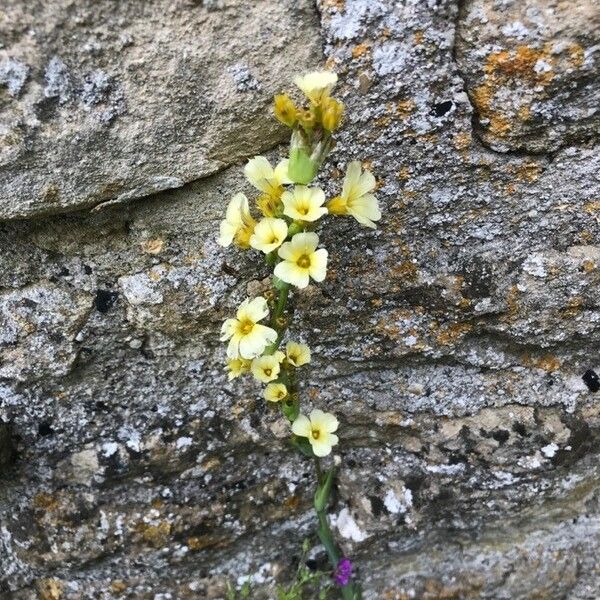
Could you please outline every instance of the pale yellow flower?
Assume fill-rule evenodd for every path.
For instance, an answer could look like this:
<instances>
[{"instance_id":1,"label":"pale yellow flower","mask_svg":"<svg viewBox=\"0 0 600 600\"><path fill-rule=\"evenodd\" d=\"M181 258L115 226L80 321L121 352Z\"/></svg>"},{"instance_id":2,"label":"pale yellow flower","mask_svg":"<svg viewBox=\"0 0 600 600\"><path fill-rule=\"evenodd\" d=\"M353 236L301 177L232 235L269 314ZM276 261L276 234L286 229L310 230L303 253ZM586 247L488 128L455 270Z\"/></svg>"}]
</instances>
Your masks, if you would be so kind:
<instances>
[{"instance_id":1,"label":"pale yellow flower","mask_svg":"<svg viewBox=\"0 0 600 600\"><path fill-rule=\"evenodd\" d=\"M268 383L278 378L280 370L280 364L284 357L283 352L278 351L271 355L264 355L253 359L251 367L252 373L256 379L264 383Z\"/></svg>"},{"instance_id":2,"label":"pale yellow flower","mask_svg":"<svg viewBox=\"0 0 600 600\"><path fill-rule=\"evenodd\" d=\"M220 234L217 241L222 246L226 247L230 245L234 239L241 248L249 248L249 240L256 223L250 213L248 199L243 193L237 193L231 200L228 206L225 219L220 223Z\"/></svg>"},{"instance_id":3,"label":"pale yellow flower","mask_svg":"<svg viewBox=\"0 0 600 600\"><path fill-rule=\"evenodd\" d=\"M225 369L228 373L228 379L231 380L240 376L245 373L250 371L251 361L246 359L236 358L234 359L228 359Z\"/></svg>"},{"instance_id":4,"label":"pale yellow flower","mask_svg":"<svg viewBox=\"0 0 600 600\"><path fill-rule=\"evenodd\" d=\"M302 91L311 102L318 104L322 98L327 97L337 82L337 74L327 71L314 71L303 76L299 76L294 79L295 85Z\"/></svg>"},{"instance_id":5,"label":"pale yellow flower","mask_svg":"<svg viewBox=\"0 0 600 600\"><path fill-rule=\"evenodd\" d=\"M301 185L296 185L292 191L285 191L281 197L284 207L284 214L293 219L308 222L314 222L329 211L323 205L325 201L324 192L319 188L311 188Z\"/></svg>"},{"instance_id":6,"label":"pale yellow flower","mask_svg":"<svg viewBox=\"0 0 600 600\"><path fill-rule=\"evenodd\" d=\"M316 249L319 242L317 234L309 232L295 234L290 242L286 242L278 249L278 254L283 260L275 266L274 273L281 280L300 288L306 287L309 282L309 277L315 281L320 282L325 280L328 254L326 249Z\"/></svg>"},{"instance_id":7,"label":"pale yellow flower","mask_svg":"<svg viewBox=\"0 0 600 600\"><path fill-rule=\"evenodd\" d=\"M261 156L256 156L248 161L244 169L245 176L254 187L263 192L272 196L279 197L283 191L283 185L292 183L288 175L288 159L281 160L274 170L267 158Z\"/></svg>"},{"instance_id":8,"label":"pale yellow flower","mask_svg":"<svg viewBox=\"0 0 600 600\"><path fill-rule=\"evenodd\" d=\"M262 297L258 297L252 300L247 299L239 306L235 319L227 319L223 324L221 334L221 341L229 340L227 351L228 357L232 359L240 358L251 359L263 353L266 347L274 342L277 338L277 332L271 328L257 323L268 315L267 301Z\"/></svg>"},{"instance_id":9,"label":"pale yellow flower","mask_svg":"<svg viewBox=\"0 0 600 600\"><path fill-rule=\"evenodd\" d=\"M295 367L299 367L309 363L311 359L311 353L309 348L307 345L289 341L286 345L286 355L288 362Z\"/></svg>"},{"instance_id":10,"label":"pale yellow flower","mask_svg":"<svg viewBox=\"0 0 600 600\"><path fill-rule=\"evenodd\" d=\"M287 397L288 393L287 389L285 385L281 383L269 383L266 387L263 394L264 399L271 402L278 402L285 399Z\"/></svg>"},{"instance_id":11,"label":"pale yellow flower","mask_svg":"<svg viewBox=\"0 0 600 600\"><path fill-rule=\"evenodd\" d=\"M361 172L361 163L353 160L348 166L343 185L342 194L328 202L327 207L330 213L338 215L350 214L360 223L371 228L376 228L375 221L382 218L377 199L371 192L376 188L375 177L368 171Z\"/></svg>"},{"instance_id":12,"label":"pale yellow flower","mask_svg":"<svg viewBox=\"0 0 600 600\"><path fill-rule=\"evenodd\" d=\"M299 415L292 425L292 432L298 436L308 438L313 450L314 454L319 457L327 456L331 451L333 446L338 443L338 436L334 434L338 427L338 420L333 414L324 412L318 409L311 411L309 418L302 414Z\"/></svg>"},{"instance_id":13,"label":"pale yellow flower","mask_svg":"<svg viewBox=\"0 0 600 600\"><path fill-rule=\"evenodd\" d=\"M255 226L253 234L250 238L250 246L258 250L268 254L280 246L286 239L288 232L288 227L285 219L271 218L264 218Z\"/></svg>"}]
</instances>

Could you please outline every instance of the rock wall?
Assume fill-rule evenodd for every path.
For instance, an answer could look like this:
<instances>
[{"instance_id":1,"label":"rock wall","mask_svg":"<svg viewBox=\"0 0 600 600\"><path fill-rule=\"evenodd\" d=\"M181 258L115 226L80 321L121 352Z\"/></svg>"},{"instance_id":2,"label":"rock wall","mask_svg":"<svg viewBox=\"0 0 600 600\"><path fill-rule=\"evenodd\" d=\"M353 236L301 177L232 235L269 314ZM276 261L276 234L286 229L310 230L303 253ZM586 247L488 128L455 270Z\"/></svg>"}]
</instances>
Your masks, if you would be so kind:
<instances>
[{"instance_id":1,"label":"rock wall","mask_svg":"<svg viewBox=\"0 0 600 600\"><path fill-rule=\"evenodd\" d=\"M283 153L286 134L269 115L271 94L288 87L293 74L324 64L340 74L339 92L348 115L322 182L334 194L347 161L365 158L377 177L384 217L375 233L338 218L326 225L331 267L325 284L294 294L296 331L312 346L316 361L304 384L308 400L339 415L343 470L331 516L345 551L356 559L367 599L534 598L596 599L600 594L600 506L599 429L600 263L598 5L591 0L319 0L99 2L3 0L0 6L0 257L0 530L0 598L57 600L87 598L220 598L226 582L252 578L256 598L273 596L273 582L291 577L302 539L312 531L310 468L285 448L286 425L262 402L257 385L226 382L219 324L246 295L262 291L267 273L249 255L216 247L215 232L230 195L248 186L240 175L244 158L266 150L273 160Z\"/></svg>"}]
</instances>

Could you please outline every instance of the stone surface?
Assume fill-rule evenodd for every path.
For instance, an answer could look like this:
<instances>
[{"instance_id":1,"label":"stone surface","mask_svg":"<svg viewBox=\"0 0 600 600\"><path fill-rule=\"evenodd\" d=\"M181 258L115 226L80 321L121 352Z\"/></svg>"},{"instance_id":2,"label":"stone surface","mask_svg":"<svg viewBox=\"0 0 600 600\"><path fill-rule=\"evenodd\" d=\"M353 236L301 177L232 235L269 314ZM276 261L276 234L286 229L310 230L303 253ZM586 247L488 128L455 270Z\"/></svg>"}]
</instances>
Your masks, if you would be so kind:
<instances>
[{"instance_id":1,"label":"stone surface","mask_svg":"<svg viewBox=\"0 0 600 600\"><path fill-rule=\"evenodd\" d=\"M504 151L522 150L530 152L547 153L571 142L578 143L596 135L600 128L600 95L598 49L600 25L600 9L597 2L586 0L575 3L561 0L531 0L500 2L493 0L463 2L457 34L456 58L474 109L475 130L485 144L495 150Z\"/></svg>"},{"instance_id":2,"label":"stone surface","mask_svg":"<svg viewBox=\"0 0 600 600\"><path fill-rule=\"evenodd\" d=\"M210 2L155 0L141 3L56 0L52 2L5 0L0 8L0 182L5 193L0 203L0 219L55 213L141 197L206 176L282 140L284 132L270 116L271 98L295 69L316 65L320 56L320 40L311 34L316 28L316 16L309 1L277 1L243 2L228 0Z\"/></svg>"},{"instance_id":3,"label":"stone surface","mask_svg":"<svg viewBox=\"0 0 600 600\"><path fill-rule=\"evenodd\" d=\"M349 115L322 177L328 196L338 192L347 162L363 158L376 174L384 216L377 232L360 228L351 220L335 218L322 226L331 261L327 281L293 295L295 333L312 346L315 364L304 374L305 403L334 411L341 420L339 452L343 467L330 516L340 541L359 569L366 599L596 599L599 591L600 505L598 464L600 416L592 373L600 373L600 253L599 154L592 117L583 111L593 92L595 22L591 2L569 11L564 3L321 0L315 13L303 12L305 43L324 48L326 64L340 74L339 92ZM311 466L285 449L285 423L262 401L258 385L225 379L219 324L246 295L262 291L268 272L253 255L219 248L213 240L227 200L237 190L253 193L236 165L177 189L96 210L0 223L0 370L0 418L8 424L0 433L0 598L224 598L227 582L253 581L253 598L274 598L274 584L293 576L302 539L312 535ZM585 63L570 73L558 57L555 76L539 97L518 77L485 80L490 54L565 42L580 43ZM494 83L492 110L511 124L510 134L499 136L483 124L474 89ZM256 76L254 63L243 53L235 57L231 77L251 95L267 75ZM500 100L511 95L546 108L532 121L518 121L513 105ZM260 131L272 161L284 154L279 129ZM215 23L225 23L232 9L218 2L201 4ZM166 143L164 149L175 163L194 156L193 151ZM52 89L60 89L65 69L55 62ZM133 170L142 187L153 178L142 166ZM277 12L268 22L275 28L293 18ZM324 566L323 549L314 545L310 556ZM231 120L231 140L248 133ZM106 51L104 69L123 58ZM295 62L292 50L282 48L279 60ZM31 79L13 96L23 102Z\"/></svg>"}]
</instances>

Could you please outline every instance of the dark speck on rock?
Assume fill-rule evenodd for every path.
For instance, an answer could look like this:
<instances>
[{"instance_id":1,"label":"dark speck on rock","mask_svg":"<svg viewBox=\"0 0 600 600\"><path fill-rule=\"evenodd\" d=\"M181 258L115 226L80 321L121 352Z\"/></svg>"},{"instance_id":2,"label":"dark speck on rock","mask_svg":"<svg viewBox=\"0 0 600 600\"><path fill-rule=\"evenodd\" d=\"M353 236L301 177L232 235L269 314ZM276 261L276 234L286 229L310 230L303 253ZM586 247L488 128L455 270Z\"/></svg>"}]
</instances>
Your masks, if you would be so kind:
<instances>
[{"instance_id":1,"label":"dark speck on rock","mask_svg":"<svg viewBox=\"0 0 600 600\"><path fill-rule=\"evenodd\" d=\"M441 117L450 111L453 105L453 101L444 101L440 103L435 104L432 110L432 114L437 117Z\"/></svg>"},{"instance_id":2,"label":"dark speck on rock","mask_svg":"<svg viewBox=\"0 0 600 600\"><path fill-rule=\"evenodd\" d=\"M500 445L504 444L509 438L510 435L508 431L503 429L499 429L495 431L492 434L493 439L497 441Z\"/></svg>"},{"instance_id":3,"label":"dark speck on rock","mask_svg":"<svg viewBox=\"0 0 600 600\"><path fill-rule=\"evenodd\" d=\"M582 377L583 381L591 392L596 392L600 390L600 379L597 373L593 370L589 368Z\"/></svg>"},{"instance_id":4,"label":"dark speck on rock","mask_svg":"<svg viewBox=\"0 0 600 600\"><path fill-rule=\"evenodd\" d=\"M310 559L305 562L306 567L311 571L316 571L317 567L317 563L316 560L312 559Z\"/></svg>"},{"instance_id":5,"label":"dark speck on rock","mask_svg":"<svg viewBox=\"0 0 600 600\"><path fill-rule=\"evenodd\" d=\"M521 436L526 436L527 432L525 427L522 423L516 422L512 425L513 432L514 431Z\"/></svg>"},{"instance_id":6,"label":"dark speck on rock","mask_svg":"<svg viewBox=\"0 0 600 600\"><path fill-rule=\"evenodd\" d=\"M38 433L39 435L44 437L53 435L54 431L50 424L47 422L40 422L38 426Z\"/></svg>"},{"instance_id":7,"label":"dark speck on rock","mask_svg":"<svg viewBox=\"0 0 600 600\"><path fill-rule=\"evenodd\" d=\"M371 505L372 512L375 517L378 517L382 515L384 511L384 503L378 496L372 495L369 498Z\"/></svg>"},{"instance_id":8,"label":"dark speck on rock","mask_svg":"<svg viewBox=\"0 0 600 600\"><path fill-rule=\"evenodd\" d=\"M118 292L108 290L104 290L98 289L96 295L94 303L97 310L102 313L106 313L115 303L118 297Z\"/></svg>"}]
</instances>

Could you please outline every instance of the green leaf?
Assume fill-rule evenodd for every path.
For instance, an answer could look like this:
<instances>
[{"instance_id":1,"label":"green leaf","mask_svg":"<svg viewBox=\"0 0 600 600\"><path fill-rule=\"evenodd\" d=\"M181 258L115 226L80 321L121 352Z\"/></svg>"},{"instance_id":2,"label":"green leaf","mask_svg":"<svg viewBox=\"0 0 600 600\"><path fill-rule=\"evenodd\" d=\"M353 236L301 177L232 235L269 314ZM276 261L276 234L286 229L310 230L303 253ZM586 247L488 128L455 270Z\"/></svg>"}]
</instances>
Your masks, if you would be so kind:
<instances>
[{"instance_id":1,"label":"green leaf","mask_svg":"<svg viewBox=\"0 0 600 600\"><path fill-rule=\"evenodd\" d=\"M280 402L282 412L287 419L292 423L298 417L300 408L299 399L297 393L291 393L287 398Z\"/></svg>"},{"instance_id":2,"label":"green leaf","mask_svg":"<svg viewBox=\"0 0 600 600\"><path fill-rule=\"evenodd\" d=\"M310 458L315 457L311 445L307 438L298 436L292 435L289 441L290 445L294 448L299 451L304 455Z\"/></svg>"},{"instance_id":3,"label":"green leaf","mask_svg":"<svg viewBox=\"0 0 600 600\"><path fill-rule=\"evenodd\" d=\"M285 288L289 288L289 284L283 281L274 275L273 276L273 286L277 289L281 291L287 289Z\"/></svg>"}]
</instances>

